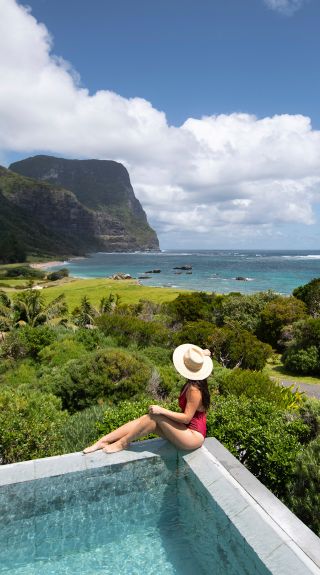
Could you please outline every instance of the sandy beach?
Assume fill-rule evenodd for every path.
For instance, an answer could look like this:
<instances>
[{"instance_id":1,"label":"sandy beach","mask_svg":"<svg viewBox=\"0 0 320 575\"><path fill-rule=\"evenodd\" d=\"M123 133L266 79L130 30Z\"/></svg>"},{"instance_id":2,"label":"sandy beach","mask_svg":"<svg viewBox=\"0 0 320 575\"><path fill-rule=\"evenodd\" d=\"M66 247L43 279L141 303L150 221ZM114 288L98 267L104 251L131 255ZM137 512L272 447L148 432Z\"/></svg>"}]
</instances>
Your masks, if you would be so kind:
<instances>
[{"instance_id":1,"label":"sandy beach","mask_svg":"<svg viewBox=\"0 0 320 575\"><path fill-rule=\"evenodd\" d=\"M51 261L47 262L43 262L31 263L30 266L35 269L47 269L54 266L64 266L66 262L64 261Z\"/></svg>"}]
</instances>

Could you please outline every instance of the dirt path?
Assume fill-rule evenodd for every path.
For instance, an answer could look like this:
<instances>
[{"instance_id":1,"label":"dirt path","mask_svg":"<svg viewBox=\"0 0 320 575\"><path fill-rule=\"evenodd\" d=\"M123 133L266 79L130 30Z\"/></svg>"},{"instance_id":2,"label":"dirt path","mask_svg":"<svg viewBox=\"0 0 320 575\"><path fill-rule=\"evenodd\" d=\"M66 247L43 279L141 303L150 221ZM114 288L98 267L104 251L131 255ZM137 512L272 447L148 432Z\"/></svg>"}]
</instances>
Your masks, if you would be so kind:
<instances>
[{"instance_id":1,"label":"dirt path","mask_svg":"<svg viewBox=\"0 0 320 575\"><path fill-rule=\"evenodd\" d=\"M314 397L320 400L320 384L309 384L286 380L279 380L279 383L286 387L290 387L293 383L295 386L293 391L297 390L305 392L309 397Z\"/></svg>"}]
</instances>

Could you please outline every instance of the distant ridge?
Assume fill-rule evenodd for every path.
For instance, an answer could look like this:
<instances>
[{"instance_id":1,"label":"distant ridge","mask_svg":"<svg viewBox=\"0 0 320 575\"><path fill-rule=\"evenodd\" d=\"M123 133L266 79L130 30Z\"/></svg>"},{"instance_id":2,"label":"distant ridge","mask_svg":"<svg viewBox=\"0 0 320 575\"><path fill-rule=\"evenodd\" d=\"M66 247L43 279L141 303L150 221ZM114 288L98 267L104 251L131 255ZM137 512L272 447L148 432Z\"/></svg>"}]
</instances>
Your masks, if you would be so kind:
<instances>
[{"instance_id":1,"label":"distant ridge","mask_svg":"<svg viewBox=\"0 0 320 575\"><path fill-rule=\"evenodd\" d=\"M35 156L9 165L9 170L0 167L0 201L2 208L0 223L4 226L1 230L0 237L9 232L17 235L20 241L25 242L28 253L41 253L45 255L77 255L92 251L147 251L159 249L159 243L155 232L149 226L144 210L134 194L128 172L122 164L106 160L71 160L46 156Z\"/></svg>"}]
</instances>

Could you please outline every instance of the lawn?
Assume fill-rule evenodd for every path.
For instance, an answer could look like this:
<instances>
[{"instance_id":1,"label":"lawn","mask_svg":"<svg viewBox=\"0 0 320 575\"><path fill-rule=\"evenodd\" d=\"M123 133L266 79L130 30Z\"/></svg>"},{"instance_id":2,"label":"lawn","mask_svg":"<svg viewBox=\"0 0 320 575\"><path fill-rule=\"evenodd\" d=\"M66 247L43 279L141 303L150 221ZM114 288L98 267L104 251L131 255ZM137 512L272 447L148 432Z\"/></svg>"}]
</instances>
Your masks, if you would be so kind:
<instances>
[{"instance_id":1,"label":"lawn","mask_svg":"<svg viewBox=\"0 0 320 575\"><path fill-rule=\"evenodd\" d=\"M275 354L267 363L267 364L263 371L271 377L278 381L285 380L299 383L320 384L320 379L316 377L308 376L300 376L291 372L288 372L284 367L281 361L281 354Z\"/></svg>"},{"instance_id":2,"label":"lawn","mask_svg":"<svg viewBox=\"0 0 320 575\"><path fill-rule=\"evenodd\" d=\"M65 294L67 304L70 310L78 305L85 294L93 305L97 305L103 296L107 296L111 293L120 295L120 303L136 303L141 299L146 299L157 303L161 303L174 300L181 292L171 288L153 287L138 285L133 280L88 279L74 279L68 278L60 282L54 282L54 285L43 289L43 293L47 301L50 301L62 293Z\"/></svg>"}]
</instances>

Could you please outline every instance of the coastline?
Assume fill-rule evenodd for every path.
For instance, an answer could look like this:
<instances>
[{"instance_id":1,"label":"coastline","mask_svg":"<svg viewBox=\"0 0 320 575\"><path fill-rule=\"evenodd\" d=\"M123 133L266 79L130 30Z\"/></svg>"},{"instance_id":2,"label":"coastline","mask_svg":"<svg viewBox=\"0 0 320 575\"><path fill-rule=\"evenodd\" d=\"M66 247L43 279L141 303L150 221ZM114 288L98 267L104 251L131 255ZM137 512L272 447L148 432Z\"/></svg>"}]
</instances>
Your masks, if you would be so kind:
<instances>
[{"instance_id":1,"label":"coastline","mask_svg":"<svg viewBox=\"0 0 320 575\"><path fill-rule=\"evenodd\" d=\"M66 265L67 262L65 261L49 261L45 262L42 262L30 263L29 266L35 269L47 269L54 266L62 266Z\"/></svg>"}]
</instances>

